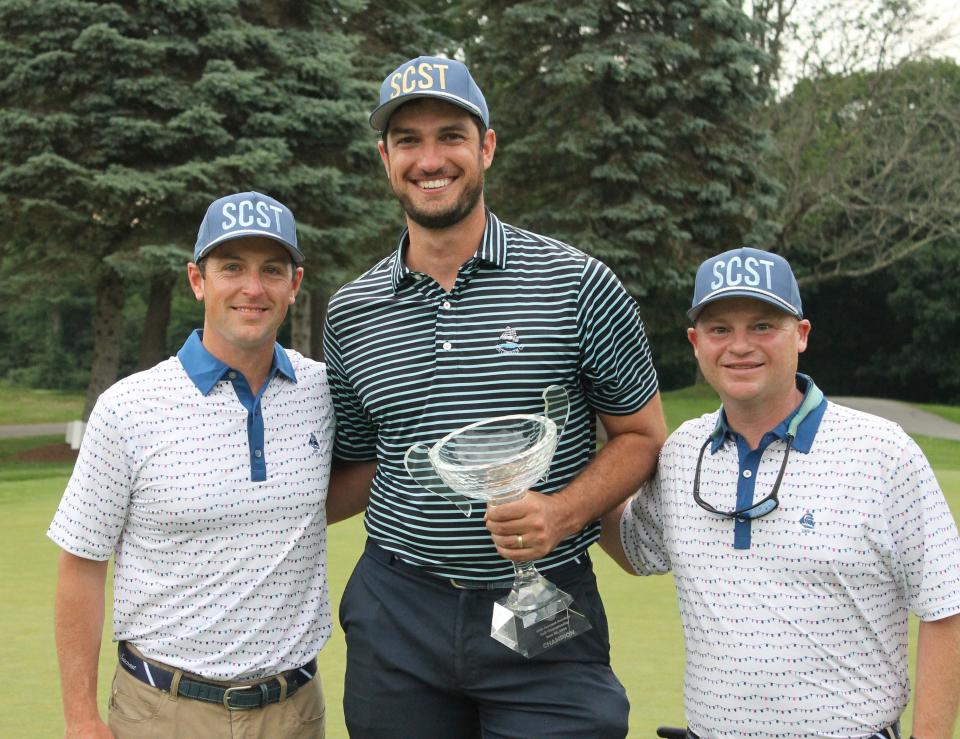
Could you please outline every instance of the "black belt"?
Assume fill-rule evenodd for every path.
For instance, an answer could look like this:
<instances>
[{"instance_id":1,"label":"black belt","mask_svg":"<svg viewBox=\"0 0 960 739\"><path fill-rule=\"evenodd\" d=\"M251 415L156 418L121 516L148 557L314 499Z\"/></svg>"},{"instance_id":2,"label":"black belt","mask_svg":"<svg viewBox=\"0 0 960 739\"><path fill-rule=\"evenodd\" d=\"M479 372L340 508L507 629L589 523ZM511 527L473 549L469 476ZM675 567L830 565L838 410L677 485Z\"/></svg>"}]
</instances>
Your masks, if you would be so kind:
<instances>
[{"instance_id":1,"label":"black belt","mask_svg":"<svg viewBox=\"0 0 960 739\"><path fill-rule=\"evenodd\" d=\"M279 702L283 691L281 681L275 676L254 684L233 686L195 680L181 677L177 691L178 695L197 700L220 704L230 710L241 710L257 708L267 704ZM176 672L147 662L132 652L124 642L120 642L118 649L120 664L134 677L147 684L169 693ZM281 673L286 685L285 697L289 697L314 677L318 668L314 659L301 667Z\"/></svg>"},{"instance_id":2,"label":"black belt","mask_svg":"<svg viewBox=\"0 0 960 739\"><path fill-rule=\"evenodd\" d=\"M432 574L422 567L405 562L399 556L388 551L368 538L365 548L365 553L380 562L408 573L435 583L445 583L457 589L478 590L510 590L513 586L514 578L495 580L468 580L460 578L451 578L441 575ZM590 566L590 559L587 552L582 552L571 561L549 569L541 569L542 574L551 579L557 578L563 580L568 573L572 574Z\"/></svg>"}]
</instances>

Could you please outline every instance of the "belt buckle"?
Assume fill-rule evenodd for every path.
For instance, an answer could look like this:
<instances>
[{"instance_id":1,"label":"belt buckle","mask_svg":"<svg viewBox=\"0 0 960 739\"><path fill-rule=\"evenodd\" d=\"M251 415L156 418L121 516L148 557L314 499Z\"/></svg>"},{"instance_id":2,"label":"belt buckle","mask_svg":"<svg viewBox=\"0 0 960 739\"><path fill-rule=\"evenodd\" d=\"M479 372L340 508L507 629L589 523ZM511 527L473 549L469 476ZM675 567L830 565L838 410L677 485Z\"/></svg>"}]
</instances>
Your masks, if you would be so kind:
<instances>
[{"instance_id":1,"label":"belt buckle","mask_svg":"<svg viewBox=\"0 0 960 739\"><path fill-rule=\"evenodd\" d=\"M229 698L232 692L236 691L249 690L258 686L250 685L248 686L238 686L230 687L225 689L222 701L225 708L231 711L238 710L249 710L258 706L232 706L229 702Z\"/></svg>"}]
</instances>

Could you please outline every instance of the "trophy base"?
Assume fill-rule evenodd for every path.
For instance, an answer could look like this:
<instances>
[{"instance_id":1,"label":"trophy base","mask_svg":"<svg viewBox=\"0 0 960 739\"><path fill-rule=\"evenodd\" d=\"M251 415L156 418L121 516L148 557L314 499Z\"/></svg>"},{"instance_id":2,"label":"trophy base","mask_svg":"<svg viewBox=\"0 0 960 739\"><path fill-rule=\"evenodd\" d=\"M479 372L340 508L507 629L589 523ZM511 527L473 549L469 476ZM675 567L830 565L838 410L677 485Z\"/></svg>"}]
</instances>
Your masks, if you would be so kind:
<instances>
[{"instance_id":1,"label":"trophy base","mask_svg":"<svg viewBox=\"0 0 960 739\"><path fill-rule=\"evenodd\" d=\"M573 597L558 588L541 576L538 581L513 591L505 598L494 603L490 636L528 659L591 629L591 625L584 615L570 607L573 603Z\"/></svg>"}]
</instances>

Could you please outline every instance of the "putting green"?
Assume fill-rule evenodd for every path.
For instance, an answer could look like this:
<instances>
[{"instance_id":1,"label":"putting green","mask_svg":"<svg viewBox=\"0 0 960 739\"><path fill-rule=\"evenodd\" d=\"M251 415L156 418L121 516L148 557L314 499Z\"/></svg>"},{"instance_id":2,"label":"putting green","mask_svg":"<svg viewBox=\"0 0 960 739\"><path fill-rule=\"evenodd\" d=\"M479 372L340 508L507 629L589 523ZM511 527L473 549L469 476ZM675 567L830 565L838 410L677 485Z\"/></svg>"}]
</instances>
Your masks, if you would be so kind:
<instances>
[{"instance_id":1,"label":"putting green","mask_svg":"<svg viewBox=\"0 0 960 739\"><path fill-rule=\"evenodd\" d=\"M53 637L53 597L58 549L44 534L66 483L65 475L44 478L0 482L0 515L4 533L0 541L0 579L4 584L4 607L0 614L0 631L8 636L0 642L0 660L8 677L4 698L5 711L0 712L0 737L51 737L63 734L58 674ZM632 705L630 737L652 737L657 724L683 724L682 695L683 643L671 577L635 578L624 573L595 546L594 559L610 623L613 666L627 690ZM363 547L364 533L360 517L331 527L329 538L330 588L334 610L350 572ZM327 736L331 739L346 738L341 707L345 647L338 627L318 659L328 706ZM100 705L105 708L115 657L108 629L101 654ZM960 470L936 470L956 518L960 519ZM911 660L916 633L916 621L911 622Z\"/></svg>"}]
</instances>

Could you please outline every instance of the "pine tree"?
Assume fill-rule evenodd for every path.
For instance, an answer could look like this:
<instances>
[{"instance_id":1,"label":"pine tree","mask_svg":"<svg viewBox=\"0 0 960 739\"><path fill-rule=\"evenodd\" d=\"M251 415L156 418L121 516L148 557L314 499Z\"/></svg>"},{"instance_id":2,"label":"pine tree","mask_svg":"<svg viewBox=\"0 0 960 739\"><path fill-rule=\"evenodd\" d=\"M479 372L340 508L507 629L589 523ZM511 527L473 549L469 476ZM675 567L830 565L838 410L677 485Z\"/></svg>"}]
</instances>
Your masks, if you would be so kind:
<instances>
[{"instance_id":1,"label":"pine tree","mask_svg":"<svg viewBox=\"0 0 960 739\"><path fill-rule=\"evenodd\" d=\"M766 92L757 84L755 70L763 58L747 37L751 20L726 0L588 0L559 4L546 0L489 3L478 0L470 4L477 36L466 48L467 60L486 94L498 140L497 159L488 176L489 205L512 222L563 239L609 263L637 298L655 344L660 374L674 376L673 384L689 384L693 374L682 328L696 264L706 255L767 237L770 226L757 218L773 191L754 166L766 137L751 127L749 115L764 102Z\"/></svg>"},{"instance_id":2,"label":"pine tree","mask_svg":"<svg viewBox=\"0 0 960 739\"><path fill-rule=\"evenodd\" d=\"M43 289L56 293L58 270L84 273L96 294L95 341L86 414L101 391L115 379L124 292L154 275L162 281L173 267L181 276L207 203L231 191L260 190L288 203L297 217L311 280L335 282L352 268L359 245L376 226L382 208L366 196L375 156L364 122L378 83L355 75L356 38L343 32L349 16L363 7L357 0L204 0L125 0L121 2L90 2L83 0L1 0L0 23L0 202L12 225L0 246L23 269L47 275Z\"/></svg>"}]
</instances>

